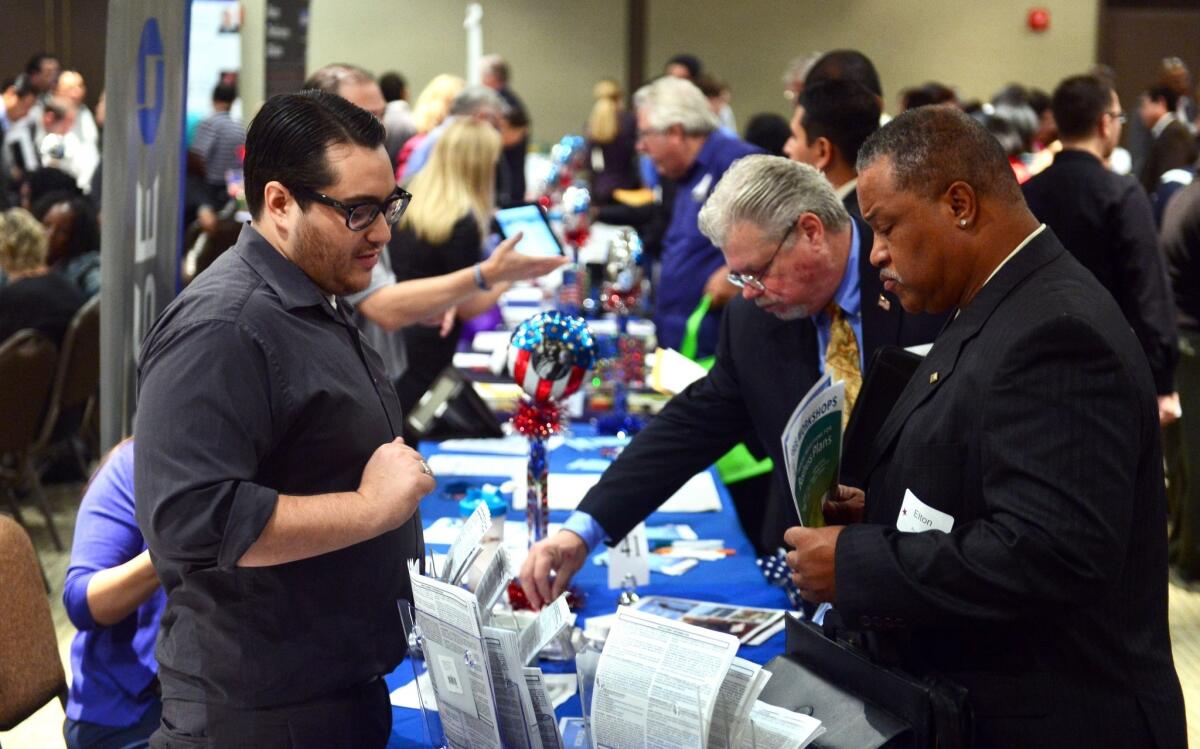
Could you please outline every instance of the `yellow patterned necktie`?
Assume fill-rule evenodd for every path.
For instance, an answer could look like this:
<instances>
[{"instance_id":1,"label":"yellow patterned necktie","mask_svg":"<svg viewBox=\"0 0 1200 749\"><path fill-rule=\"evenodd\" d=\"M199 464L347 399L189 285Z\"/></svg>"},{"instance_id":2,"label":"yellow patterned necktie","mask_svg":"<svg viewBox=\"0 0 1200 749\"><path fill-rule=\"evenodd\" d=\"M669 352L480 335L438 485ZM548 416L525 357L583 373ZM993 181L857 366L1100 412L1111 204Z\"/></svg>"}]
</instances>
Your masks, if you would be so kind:
<instances>
[{"instance_id":1,"label":"yellow patterned necktie","mask_svg":"<svg viewBox=\"0 0 1200 749\"><path fill-rule=\"evenodd\" d=\"M849 417L862 385L862 376L858 343L852 326L836 303L831 302L824 310L830 319L830 336L825 355L826 371L832 375L835 382L841 379L845 384L845 392L846 408L843 413L843 431L847 425Z\"/></svg>"}]
</instances>

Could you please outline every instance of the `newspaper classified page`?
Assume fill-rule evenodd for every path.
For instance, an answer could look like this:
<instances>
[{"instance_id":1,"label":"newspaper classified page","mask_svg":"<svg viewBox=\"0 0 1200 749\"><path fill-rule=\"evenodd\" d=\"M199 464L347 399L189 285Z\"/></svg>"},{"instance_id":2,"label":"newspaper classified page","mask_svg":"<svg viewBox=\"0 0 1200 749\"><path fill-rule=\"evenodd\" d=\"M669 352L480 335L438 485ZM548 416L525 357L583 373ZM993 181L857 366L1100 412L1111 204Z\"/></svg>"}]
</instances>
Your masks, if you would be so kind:
<instances>
[{"instance_id":1,"label":"newspaper classified page","mask_svg":"<svg viewBox=\"0 0 1200 749\"><path fill-rule=\"evenodd\" d=\"M470 592L418 574L412 578L416 622L422 631L424 653L438 703L440 716L447 741L457 749L500 749L501 744L496 717L493 713L491 687L488 676L488 658L483 641L477 600Z\"/></svg>"},{"instance_id":2,"label":"newspaper classified page","mask_svg":"<svg viewBox=\"0 0 1200 749\"><path fill-rule=\"evenodd\" d=\"M624 608L618 611L599 663L592 706L592 722L597 749L627 749L634 747L704 747L716 697L738 649L738 638Z\"/></svg>"}]
</instances>

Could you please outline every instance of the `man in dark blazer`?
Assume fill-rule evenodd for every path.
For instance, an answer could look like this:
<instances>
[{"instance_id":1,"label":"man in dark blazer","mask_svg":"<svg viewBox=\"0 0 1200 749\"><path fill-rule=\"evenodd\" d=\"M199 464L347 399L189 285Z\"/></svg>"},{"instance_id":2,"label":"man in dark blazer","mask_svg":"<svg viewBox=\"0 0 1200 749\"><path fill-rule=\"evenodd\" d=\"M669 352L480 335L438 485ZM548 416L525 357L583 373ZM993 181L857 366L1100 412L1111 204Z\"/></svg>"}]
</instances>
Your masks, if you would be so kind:
<instances>
[{"instance_id":1,"label":"man in dark blazer","mask_svg":"<svg viewBox=\"0 0 1200 749\"><path fill-rule=\"evenodd\" d=\"M1153 194L1158 187L1161 177L1167 172L1174 169L1191 167L1197 158L1195 139L1188 127L1177 119L1175 112L1179 96L1173 89L1165 85L1157 85L1149 88L1142 94L1139 104L1139 116L1146 128L1150 130L1152 138L1148 154L1141 172L1141 182L1148 194Z\"/></svg>"},{"instance_id":2,"label":"man in dark blazer","mask_svg":"<svg viewBox=\"0 0 1200 749\"><path fill-rule=\"evenodd\" d=\"M1181 354L1177 369L1177 381L1183 415L1178 425L1178 457L1182 470L1178 471L1178 484L1173 487L1169 546L1170 564L1185 581L1200 580L1200 181L1196 181L1179 191L1165 210L1161 239L1162 250L1167 260L1171 286L1176 304Z\"/></svg>"},{"instance_id":3,"label":"man in dark blazer","mask_svg":"<svg viewBox=\"0 0 1200 749\"><path fill-rule=\"evenodd\" d=\"M1049 167L1022 186L1025 199L1036 218L1049 226L1072 255L1089 270L1112 295L1136 334L1147 357L1158 394L1160 419L1164 425L1175 419L1179 409L1173 379L1178 350L1175 314L1163 259L1159 250L1150 200L1132 177L1115 174L1103 165L1119 142L1123 117L1118 96L1111 85L1090 74L1064 79L1054 91L1052 106L1063 147Z\"/></svg>"},{"instance_id":4,"label":"man in dark blazer","mask_svg":"<svg viewBox=\"0 0 1200 749\"><path fill-rule=\"evenodd\" d=\"M939 673L967 687L974 718L974 747L1181 747L1187 745L1182 698L1172 659L1167 620L1165 502L1154 384L1143 354L1120 310L1097 281L1028 210L1002 150L980 125L955 109L921 108L901 114L866 143L859 157L859 194L865 218L876 231L871 260L907 311L955 311L876 436L867 468L864 523L788 530L793 577L808 600L833 602L845 622L872 632L879 653L889 651L910 671ZM829 508L828 515L852 516L863 507L861 494Z\"/></svg>"},{"instance_id":5,"label":"man in dark blazer","mask_svg":"<svg viewBox=\"0 0 1200 749\"><path fill-rule=\"evenodd\" d=\"M823 346L830 323L824 310L832 300L860 317L861 362L868 366L876 350L885 345L911 345L932 342L944 318L904 315L895 300L885 295L869 263L870 229L850 216L828 183L814 168L772 156L750 156L737 161L718 185L701 212L701 225L708 237L721 248L743 291L724 314L714 366L707 375L671 400L625 450L588 494L560 532L533 547L520 575L527 594L535 607L561 593L590 551L602 542L617 543L696 473L703 470L753 430L774 462L772 499L761 498L766 505L760 548L779 548L784 529L796 522L780 441L786 421L804 394L821 375Z\"/></svg>"}]
</instances>

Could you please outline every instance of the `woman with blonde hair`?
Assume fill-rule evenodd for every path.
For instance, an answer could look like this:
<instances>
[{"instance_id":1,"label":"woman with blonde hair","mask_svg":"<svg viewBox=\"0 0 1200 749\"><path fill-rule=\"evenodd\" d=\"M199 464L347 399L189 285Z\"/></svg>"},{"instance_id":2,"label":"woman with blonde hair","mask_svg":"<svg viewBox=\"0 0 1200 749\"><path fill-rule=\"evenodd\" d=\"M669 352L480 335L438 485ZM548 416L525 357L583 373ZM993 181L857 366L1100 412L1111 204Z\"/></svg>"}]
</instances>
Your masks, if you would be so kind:
<instances>
[{"instance_id":1,"label":"woman with blonde hair","mask_svg":"<svg viewBox=\"0 0 1200 749\"><path fill-rule=\"evenodd\" d=\"M483 239L489 235L495 198L495 168L501 152L501 137L489 123L464 117L450 124L434 146L428 163L415 176L409 186L415 197L389 244L391 264L398 281L435 276L474 266L482 259ZM492 284L477 271L476 283L488 292L476 295L457 308L450 334L443 336L437 327L420 323L403 329L408 362L407 369L396 385L402 408L410 409L444 368L451 364L464 321L471 319L492 307L507 283Z\"/></svg>"},{"instance_id":2,"label":"woman with blonde hair","mask_svg":"<svg viewBox=\"0 0 1200 749\"><path fill-rule=\"evenodd\" d=\"M34 328L59 345L72 318L85 301L80 289L66 277L51 270L46 261L48 249L47 233L41 223L24 209L14 208L0 213L0 267L7 279L6 285L0 286L0 343L23 328Z\"/></svg>"},{"instance_id":3,"label":"woman with blonde hair","mask_svg":"<svg viewBox=\"0 0 1200 749\"><path fill-rule=\"evenodd\" d=\"M594 103L586 125L585 134L588 142L592 171L592 199L598 206L612 202L612 194L615 189L632 189L638 186L636 163L636 116L625 107L623 91L617 82L610 79L604 79L597 83L593 90Z\"/></svg>"},{"instance_id":4,"label":"woman with blonde hair","mask_svg":"<svg viewBox=\"0 0 1200 749\"><path fill-rule=\"evenodd\" d=\"M413 109L412 119L416 129L416 134L406 140L397 158L396 169L397 181L402 178L409 157L420 145L431 130L438 126L448 115L450 104L466 85L462 78L449 74L439 74L432 79L421 92Z\"/></svg>"}]
</instances>

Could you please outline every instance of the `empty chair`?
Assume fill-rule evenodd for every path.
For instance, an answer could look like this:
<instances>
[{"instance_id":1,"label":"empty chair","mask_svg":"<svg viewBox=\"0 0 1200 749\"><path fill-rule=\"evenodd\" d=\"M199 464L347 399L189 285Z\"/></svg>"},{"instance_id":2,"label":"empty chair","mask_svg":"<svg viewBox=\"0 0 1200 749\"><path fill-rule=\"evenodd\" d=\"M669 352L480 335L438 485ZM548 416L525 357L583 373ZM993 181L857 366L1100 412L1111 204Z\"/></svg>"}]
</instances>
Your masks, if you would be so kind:
<instances>
[{"instance_id":1,"label":"empty chair","mask_svg":"<svg viewBox=\"0 0 1200 749\"><path fill-rule=\"evenodd\" d=\"M16 492L30 490L44 515L53 542L60 551L64 548L53 521L48 503L31 459L33 449L38 439L55 377L56 349L53 343L34 330L26 329L16 333L0 345L0 424L0 491L4 492L18 520L23 522Z\"/></svg>"},{"instance_id":2,"label":"empty chair","mask_svg":"<svg viewBox=\"0 0 1200 749\"><path fill-rule=\"evenodd\" d=\"M0 731L11 730L56 696L65 709L67 684L58 651L57 638L39 564L28 534L16 522L0 514L0 610L3 614L0 618Z\"/></svg>"},{"instance_id":3,"label":"empty chair","mask_svg":"<svg viewBox=\"0 0 1200 749\"><path fill-rule=\"evenodd\" d=\"M89 454L96 455L97 447L94 431L89 428L93 425L98 393L100 366L100 296L93 297L78 310L67 329L62 342L49 400L37 439L29 453L34 466L43 466L55 445L65 443L74 454L83 476L89 473L86 459L79 451L74 437L79 436L87 443Z\"/></svg>"}]
</instances>

